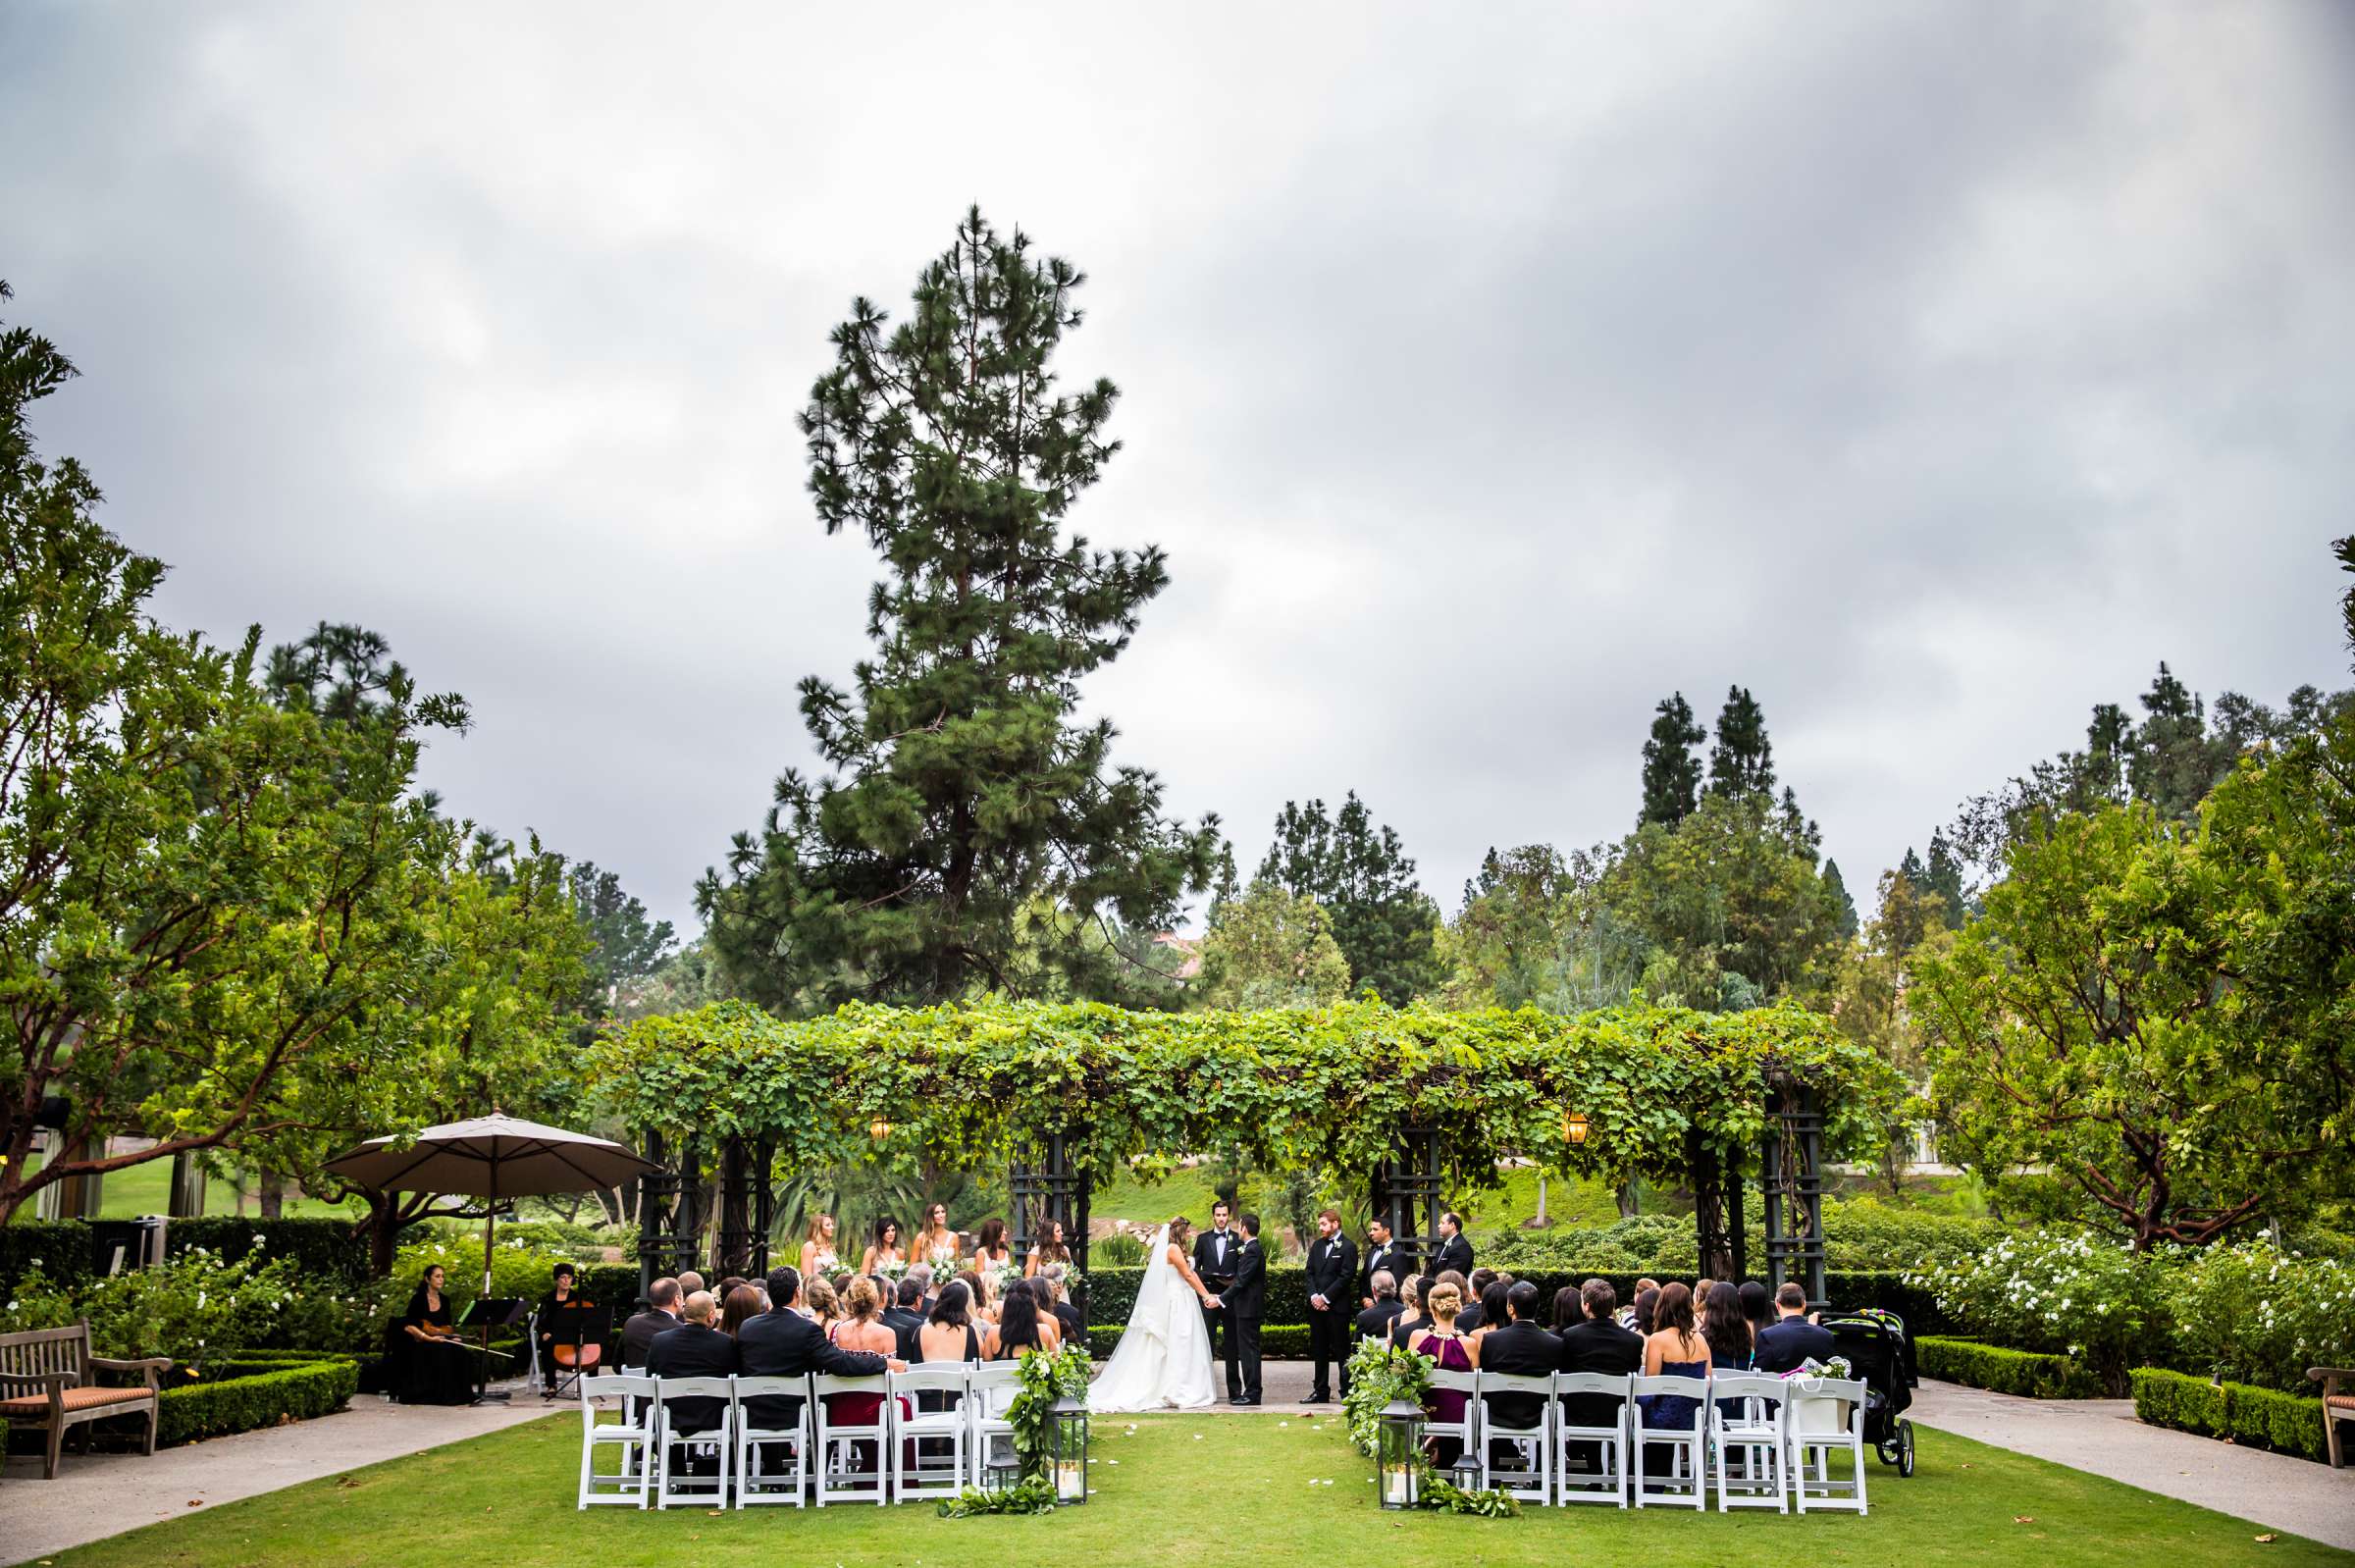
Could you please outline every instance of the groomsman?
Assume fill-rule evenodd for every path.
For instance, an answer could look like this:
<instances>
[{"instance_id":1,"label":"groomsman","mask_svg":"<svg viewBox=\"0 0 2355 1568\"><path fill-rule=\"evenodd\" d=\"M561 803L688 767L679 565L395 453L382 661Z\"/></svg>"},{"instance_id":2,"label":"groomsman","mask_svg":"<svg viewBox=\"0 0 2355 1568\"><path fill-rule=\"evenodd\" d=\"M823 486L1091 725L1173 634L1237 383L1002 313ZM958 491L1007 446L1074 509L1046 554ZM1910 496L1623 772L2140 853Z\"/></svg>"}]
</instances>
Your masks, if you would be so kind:
<instances>
[{"instance_id":1,"label":"groomsman","mask_svg":"<svg viewBox=\"0 0 2355 1568\"><path fill-rule=\"evenodd\" d=\"M1194 1268L1205 1288L1214 1296L1220 1296L1234 1280L1242 1239L1230 1228L1232 1210L1225 1199L1215 1201L1212 1212L1213 1228L1196 1237L1193 1250ZM1227 1317L1217 1308L1203 1308L1214 1360L1224 1355L1222 1330Z\"/></svg>"},{"instance_id":2,"label":"groomsman","mask_svg":"<svg viewBox=\"0 0 2355 1568\"><path fill-rule=\"evenodd\" d=\"M1468 1279L1474 1270L1474 1255L1469 1241L1461 1233L1461 1217L1452 1211L1440 1215L1438 1225L1439 1240L1430 1272L1435 1276L1453 1269Z\"/></svg>"},{"instance_id":3,"label":"groomsman","mask_svg":"<svg viewBox=\"0 0 2355 1568\"><path fill-rule=\"evenodd\" d=\"M1393 1243L1391 1230L1386 1218L1376 1217L1368 1225L1368 1249L1358 1273L1357 1285L1361 1308L1374 1306L1377 1294L1373 1286L1373 1275L1387 1270L1396 1279L1400 1272L1398 1250Z\"/></svg>"},{"instance_id":4,"label":"groomsman","mask_svg":"<svg viewBox=\"0 0 2355 1568\"><path fill-rule=\"evenodd\" d=\"M1329 1402L1332 1397L1327 1373L1328 1359L1338 1365L1341 1396L1348 1395L1349 1328L1354 1315L1348 1293L1355 1281L1355 1246L1342 1232L1339 1213L1329 1206L1318 1217L1319 1237L1309 1245L1306 1263L1306 1281L1309 1297L1309 1335L1313 1374L1308 1402Z\"/></svg>"}]
</instances>

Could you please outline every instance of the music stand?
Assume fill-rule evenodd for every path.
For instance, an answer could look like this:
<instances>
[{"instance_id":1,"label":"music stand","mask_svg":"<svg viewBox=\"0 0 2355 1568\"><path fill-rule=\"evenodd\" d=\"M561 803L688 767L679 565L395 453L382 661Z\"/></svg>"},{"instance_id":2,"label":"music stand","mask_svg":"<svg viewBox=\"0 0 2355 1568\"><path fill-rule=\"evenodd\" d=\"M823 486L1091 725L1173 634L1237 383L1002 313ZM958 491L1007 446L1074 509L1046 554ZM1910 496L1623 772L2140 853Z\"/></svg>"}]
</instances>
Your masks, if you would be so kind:
<instances>
[{"instance_id":1,"label":"music stand","mask_svg":"<svg viewBox=\"0 0 2355 1568\"><path fill-rule=\"evenodd\" d=\"M582 1377L594 1371L602 1371L602 1348L611 1332L612 1309L585 1299L578 1298L557 1305L547 1352L550 1359L547 1367L538 1370L544 1382L552 1382L558 1396L570 1391ZM568 1348L573 1353L568 1360L560 1353ZM535 1341L535 1361L541 1350Z\"/></svg>"},{"instance_id":2,"label":"music stand","mask_svg":"<svg viewBox=\"0 0 2355 1568\"><path fill-rule=\"evenodd\" d=\"M471 1328L478 1331L481 1359L478 1365L477 1400L506 1400L512 1396L505 1390L493 1391L489 1387L489 1364L492 1353L488 1344L491 1329L511 1327L522 1321L528 1313L523 1298L479 1297L468 1305L465 1313L455 1326L461 1330Z\"/></svg>"}]
</instances>

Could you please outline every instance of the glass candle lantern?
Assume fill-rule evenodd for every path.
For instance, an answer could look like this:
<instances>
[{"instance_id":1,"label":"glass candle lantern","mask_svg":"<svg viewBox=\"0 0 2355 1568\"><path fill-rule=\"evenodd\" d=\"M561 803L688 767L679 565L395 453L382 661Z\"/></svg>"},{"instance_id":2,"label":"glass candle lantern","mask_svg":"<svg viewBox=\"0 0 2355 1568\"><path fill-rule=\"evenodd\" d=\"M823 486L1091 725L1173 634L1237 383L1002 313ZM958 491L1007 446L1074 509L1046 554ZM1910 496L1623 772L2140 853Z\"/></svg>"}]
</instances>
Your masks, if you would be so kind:
<instances>
[{"instance_id":1,"label":"glass candle lantern","mask_svg":"<svg viewBox=\"0 0 2355 1568\"><path fill-rule=\"evenodd\" d=\"M1377 1480L1380 1506L1386 1510L1413 1509L1419 1505L1419 1476L1422 1459L1421 1449L1425 1415L1421 1406L1411 1401L1394 1400L1386 1405L1380 1416L1377 1449Z\"/></svg>"},{"instance_id":2,"label":"glass candle lantern","mask_svg":"<svg viewBox=\"0 0 2355 1568\"><path fill-rule=\"evenodd\" d=\"M1049 1465L1059 1506L1084 1505L1087 1495L1088 1412L1084 1403L1066 1394L1057 1398L1050 1407L1047 1436Z\"/></svg>"}]
</instances>

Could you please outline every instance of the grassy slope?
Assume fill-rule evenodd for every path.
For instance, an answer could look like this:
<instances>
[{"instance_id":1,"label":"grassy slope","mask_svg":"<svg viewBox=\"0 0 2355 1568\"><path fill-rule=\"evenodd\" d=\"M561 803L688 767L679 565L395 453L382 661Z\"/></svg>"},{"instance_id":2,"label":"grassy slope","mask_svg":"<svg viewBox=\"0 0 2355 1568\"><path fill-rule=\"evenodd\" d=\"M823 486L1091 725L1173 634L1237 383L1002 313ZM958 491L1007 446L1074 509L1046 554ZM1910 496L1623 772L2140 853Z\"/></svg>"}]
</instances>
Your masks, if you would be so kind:
<instances>
[{"instance_id":1,"label":"grassy slope","mask_svg":"<svg viewBox=\"0 0 2355 1568\"><path fill-rule=\"evenodd\" d=\"M623 1565L834 1563L1117 1562L1124 1568L1290 1563L1379 1551L1381 1560L1506 1565L1591 1561L1806 1562L1809 1568L1921 1568L1960 1563L2066 1568L2168 1555L2203 1566L2247 1561L2283 1565L2342 1560L2346 1555L2293 1537L2259 1545L2257 1526L1932 1431L1921 1433L1919 1472L1908 1482L1870 1461L1870 1517L1535 1508L1518 1520L1382 1515L1371 1504L1366 1463L1349 1450L1336 1423L1267 1417L1146 1418L1131 1437L1111 1420L1097 1433L1096 1495L1085 1509L1027 1519L938 1520L929 1505L647 1513L615 1508L574 1512L579 1422L567 1415L162 1524L50 1559L60 1568L370 1563L373 1568L444 1568L558 1560Z\"/></svg>"}]
</instances>

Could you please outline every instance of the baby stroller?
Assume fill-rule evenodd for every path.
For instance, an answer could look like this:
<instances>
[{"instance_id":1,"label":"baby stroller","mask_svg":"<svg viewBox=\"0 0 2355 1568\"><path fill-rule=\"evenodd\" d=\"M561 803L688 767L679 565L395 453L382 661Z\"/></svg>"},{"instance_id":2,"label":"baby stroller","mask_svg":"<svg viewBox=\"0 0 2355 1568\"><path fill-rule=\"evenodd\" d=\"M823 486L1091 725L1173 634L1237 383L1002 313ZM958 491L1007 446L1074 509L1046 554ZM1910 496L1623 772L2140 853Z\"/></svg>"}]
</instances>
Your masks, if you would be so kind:
<instances>
[{"instance_id":1,"label":"baby stroller","mask_svg":"<svg viewBox=\"0 0 2355 1568\"><path fill-rule=\"evenodd\" d=\"M1917 1385L1910 1344L1902 1319L1885 1309L1869 1308L1848 1313L1824 1313L1818 1324L1834 1336L1838 1354L1849 1360L1853 1374L1867 1385L1864 1434L1884 1464L1895 1465L1902 1477L1913 1475L1915 1456L1913 1425L1901 1414L1910 1407L1912 1388Z\"/></svg>"}]
</instances>

